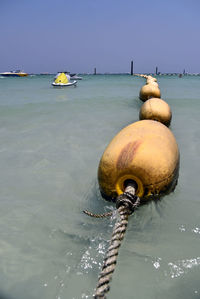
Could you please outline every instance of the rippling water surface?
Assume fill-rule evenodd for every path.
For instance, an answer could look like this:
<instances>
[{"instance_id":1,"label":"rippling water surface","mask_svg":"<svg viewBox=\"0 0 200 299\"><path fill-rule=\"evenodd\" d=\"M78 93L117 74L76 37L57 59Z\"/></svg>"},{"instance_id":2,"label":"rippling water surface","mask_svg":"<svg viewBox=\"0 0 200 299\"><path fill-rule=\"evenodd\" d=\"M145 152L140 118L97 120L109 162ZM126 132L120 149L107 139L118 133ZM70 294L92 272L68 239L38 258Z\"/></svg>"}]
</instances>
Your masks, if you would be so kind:
<instances>
[{"instance_id":1,"label":"rippling water surface","mask_svg":"<svg viewBox=\"0 0 200 299\"><path fill-rule=\"evenodd\" d=\"M81 210L88 209L95 212L111 211L115 207L100 198L96 176L99 160L106 146L119 130L137 120L141 103L138 98L140 88L145 83L145 79L123 75L101 75L93 76L85 75L76 87L55 89L51 86L52 76L39 76L23 78L0 78L0 163L1 167L0 178L0 295L6 299L68 299L91 298L96 284L115 221L115 217L108 219L92 219L83 214ZM200 76L186 76L182 78L159 76L158 81L162 94L162 98L168 102L173 112L173 116L171 128L179 144L181 159L179 181L175 192L156 202L140 207L130 219L127 233L121 249L108 298L173 299L200 298L200 198L199 193L200 154Z\"/></svg>"}]
</instances>

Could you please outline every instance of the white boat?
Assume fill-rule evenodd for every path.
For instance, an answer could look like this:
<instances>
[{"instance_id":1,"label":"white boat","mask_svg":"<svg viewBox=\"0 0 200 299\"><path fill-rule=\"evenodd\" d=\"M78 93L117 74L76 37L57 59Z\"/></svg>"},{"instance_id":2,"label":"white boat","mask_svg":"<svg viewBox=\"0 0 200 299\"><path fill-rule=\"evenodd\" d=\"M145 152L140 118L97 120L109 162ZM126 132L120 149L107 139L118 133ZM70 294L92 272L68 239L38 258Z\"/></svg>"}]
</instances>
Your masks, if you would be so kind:
<instances>
[{"instance_id":1,"label":"white boat","mask_svg":"<svg viewBox=\"0 0 200 299\"><path fill-rule=\"evenodd\" d=\"M82 77L75 75L71 76L73 75L70 75L71 79L80 80L82 80Z\"/></svg>"},{"instance_id":2,"label":"white boat","mask_svg":"<svg viewBox=\"0 0 200 299\"><path fill-rule=\"evenodd\" d=\"M6 72L0 73L0 76L7 77L23 77L28 76L28 74L22 71L18 70L16 71Z\"/></svg>"}]
</instances>

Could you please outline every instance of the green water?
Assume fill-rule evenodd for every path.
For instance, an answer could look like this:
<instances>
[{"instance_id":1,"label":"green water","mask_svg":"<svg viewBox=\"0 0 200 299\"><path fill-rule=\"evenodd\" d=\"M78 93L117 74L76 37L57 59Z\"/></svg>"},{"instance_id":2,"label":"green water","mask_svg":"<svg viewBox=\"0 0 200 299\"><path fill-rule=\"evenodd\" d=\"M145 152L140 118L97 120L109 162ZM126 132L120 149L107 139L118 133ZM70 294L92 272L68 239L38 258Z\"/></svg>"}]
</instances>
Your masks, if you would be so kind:
<instances>
[{"instance_id":1,"label":"green water","mask_svg":"<svg viewBox=\"0 0 200 299\"><path fill-rule=\"evenodd\" d=\"M38 76L23 78L0 78L0 224L0 295L6 299L66 299L92 298L99 274L115 221L115 219L93 219L84 215L81 210L88 209L95 212L102 212L114 209L113 204L106 202L100 198L96 176L99 160L105 148L112 138L125 126L139 119L139 110L142 104L138 97L139 91L145 80L141 78L124 75L84 75L82 81L78 81L77 87L57 89L52 87L53 76ZM158 81L163 98L170 106L173 114L171 127L180 149L181 159L179 181L175 191L158 202L152 202L140 208L130 219L127 233L122 245L108 298L171 299L200 298L199 278L200 274L200 205L199 186L200 160L199 156L200 144L200 76L186 76L182 78L175 76L159 76Z\"/></svg>"}]
</instances>

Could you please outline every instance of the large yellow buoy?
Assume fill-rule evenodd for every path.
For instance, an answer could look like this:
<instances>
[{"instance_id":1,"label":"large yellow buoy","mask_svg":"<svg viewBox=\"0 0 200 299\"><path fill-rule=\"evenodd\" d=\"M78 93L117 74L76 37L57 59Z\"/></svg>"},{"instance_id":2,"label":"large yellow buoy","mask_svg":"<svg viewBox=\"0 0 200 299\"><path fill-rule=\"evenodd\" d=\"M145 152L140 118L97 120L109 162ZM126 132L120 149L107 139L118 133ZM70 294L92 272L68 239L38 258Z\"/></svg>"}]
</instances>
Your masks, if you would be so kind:
<instances>
[{"instance_id":1,"label":"large yellow buoy","mask_svg":"<svg viewBox=\"0 0 200 299\"><path fill-rule=\"evenodd\" d=\"M149 84L142 86L142 88L141 88L139 96L142 101L144 101L148 100L148 99L153 97L155 98L159 98L161 97L161 93L159 88L158 87L153 85L154 84Z\"/></svg>"},{"instance_id":2,"label":"large yellow buoy","mask_svg":"<svg viewBox=\"0 0 200 299\"><path fill-rule=\"evenodd\" d=\"M115 201L118 195L122 194L125 189L126 182L130 180L136 182L137 186L136 194L144 201L152 197L159 196L165 193L172 191L177 183L179 166L179 150L174 136L170 130L163 124L152 120L142 120L127 126L116 135L105 150L99 164L98 173L98 177L99 185L102 196L106 199Z\"/></svg>"},{"instance_id":3,"label":"large yellow buoy","mask_svg":"<svg viewBox=\"0 0 200 299\"><path fill-rule=\"evenodd\" d=\"M155 120L160 122L167 126L169 126L171 121L172 115L172 113L170 107L164 100L157 98L152 98L148 100L142 105L139 115L140 120L147 119Z\"/></svg>"}]
</instances>

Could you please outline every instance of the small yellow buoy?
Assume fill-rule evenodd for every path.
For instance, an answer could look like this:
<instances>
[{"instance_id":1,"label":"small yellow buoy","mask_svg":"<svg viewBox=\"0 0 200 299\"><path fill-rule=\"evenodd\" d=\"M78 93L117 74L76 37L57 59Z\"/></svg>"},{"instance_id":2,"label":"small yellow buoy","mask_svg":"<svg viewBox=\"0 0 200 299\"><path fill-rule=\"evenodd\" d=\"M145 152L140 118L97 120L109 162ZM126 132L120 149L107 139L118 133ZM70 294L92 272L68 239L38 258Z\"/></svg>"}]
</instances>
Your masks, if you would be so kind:
<instances>
[{"instance_id":1,"label":"small yellow buoy","mask_svg":"<svg viewBox=\"0 0 200 299\"><path fill-rule=\"evenodd\" d=\"M157 98L152 98L148 100L142 105L139 115L140 120L147 119L155 120L160 122L167 126L169 126L171 121L172 115L172 113L170 107L164 100Z\"/></svg>"},{"instance_id":2,"label":"small yellow buoy","mask_svg":"<svg viewBox=\"0 0 200 299\"><path fill-rule=\"evenodd\" d=\"M147 80L155 82L157 82L157 79L151 76L148 76Z\"/></svg>"},{"instance_id":3,"label":"small yellow buoy","mask_svg":"<svg viewBox=\"0 0 200 299\"><path fill-rule=\"evenodd\" d=\"M115 201L118 195L122 194L125 189L126 182L130 180L136 182L137 186L136 194L144 200L151 198L153 196L159 196L164 193L168 193L174 189L177 183L179 164L179 152L177 144L173 134L166 126L159 122L150 120L141 120L126 127L117 134L112 140L104 152L99 164L98 173L98 177L99 185L102 196L106 199Z\"/></svg>"},{"instance_id":4,"label":"small yellow buoy","mask_svg":"<svg viewBox=\"0 0 200 299\"><path fill-rule=\"evenodd\" d=\"M159 86L157 82L147 80L146 84L150 84L154 86L159 88Z\"/></svg>"},{"instance_id":5,"label":"small yellow buoy","mask_svg":"<svg viewBox=\"0 0 200 299\"><path fill-rule=\"evenodd\" d=\"M147 100L150 98L160 98L161 96L161 94L160 89L152 84L149 84L142 86L142 88L141 88L139 96L141 100L145 102Z\"/></svg>"}]
</instances>

